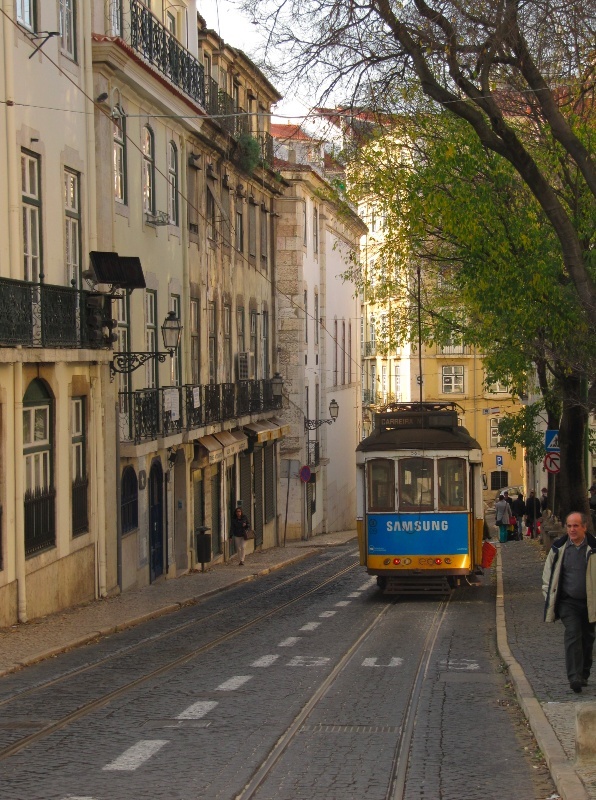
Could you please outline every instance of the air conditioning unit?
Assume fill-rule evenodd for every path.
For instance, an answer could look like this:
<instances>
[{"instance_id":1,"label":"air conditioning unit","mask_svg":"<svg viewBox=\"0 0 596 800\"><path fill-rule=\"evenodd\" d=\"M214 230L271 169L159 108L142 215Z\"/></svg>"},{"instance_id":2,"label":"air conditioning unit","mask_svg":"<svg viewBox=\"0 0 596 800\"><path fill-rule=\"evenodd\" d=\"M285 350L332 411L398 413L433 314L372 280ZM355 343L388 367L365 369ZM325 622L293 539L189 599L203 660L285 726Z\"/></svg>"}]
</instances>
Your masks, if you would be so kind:
<instances>
[{"instance_id":1,"label":"air conditioning unit","mask_svg":"<svg viewBox=\"0 0 596 800\"><path fill-rule=\"evenodd\" d=\"M239 352L236 357L237 371L237 380L252 380L255 376L255 358L254 353L247 351Z\"/></svg>"}]
</instances>

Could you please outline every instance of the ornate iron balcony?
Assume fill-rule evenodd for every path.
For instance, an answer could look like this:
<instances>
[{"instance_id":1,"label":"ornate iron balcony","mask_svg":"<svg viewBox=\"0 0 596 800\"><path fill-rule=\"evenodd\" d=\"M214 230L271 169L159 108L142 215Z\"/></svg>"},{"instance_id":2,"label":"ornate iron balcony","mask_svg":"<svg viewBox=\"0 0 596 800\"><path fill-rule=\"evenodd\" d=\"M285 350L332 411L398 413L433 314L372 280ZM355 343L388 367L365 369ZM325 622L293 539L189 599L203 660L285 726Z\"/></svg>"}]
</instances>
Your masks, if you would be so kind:
<instances>
[{"instance_id":1,"label":"ornate iron balcony","mask_svg":"<svg viewBox=\"0 0 596 800\"><path fill-rule=\"evenodd\" d=\"M187 50L177 40L140 0L130 0L131 17L130 44L139 53L153 66L190 97L204 107L205 103L205 82L203 65Z\"/></svg>"},{"instance_id":2,"label":"ornate iron balcony","mask_svg":"<svg viewBox=\"0 0 596 800\"><path fill-rule=\"evenodd\" d=\"M87 298L90 293L69 287L46 284L36 284L4 278L0 278L0 346L15 346L65 348L89 348L98 349L106 347L104 341L92 340L88 326L87 309Z\"/></svg>"}]
</instances>

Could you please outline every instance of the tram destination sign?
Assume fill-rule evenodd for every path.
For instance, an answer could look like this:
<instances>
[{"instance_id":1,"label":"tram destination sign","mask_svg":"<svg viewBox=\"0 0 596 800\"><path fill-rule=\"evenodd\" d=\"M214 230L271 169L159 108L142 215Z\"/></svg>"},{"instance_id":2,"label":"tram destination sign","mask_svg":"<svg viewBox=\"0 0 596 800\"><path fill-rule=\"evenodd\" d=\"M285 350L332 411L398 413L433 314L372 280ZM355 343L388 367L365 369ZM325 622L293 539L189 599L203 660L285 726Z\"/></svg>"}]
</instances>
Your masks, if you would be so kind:
<instances>
[{"instance_id":1,"label":"tram destination sign","mask_svg":"<svg viewBox=\"0 0 596 800\"><path fill-rule=\"evenodd\" d=\"M399 413L391 412L377 415L382 430L393 430L401 428L452 428L457 427L458 423L457 412L447 411L439 411L432 413Z\"/></svg>"}]
</instances>

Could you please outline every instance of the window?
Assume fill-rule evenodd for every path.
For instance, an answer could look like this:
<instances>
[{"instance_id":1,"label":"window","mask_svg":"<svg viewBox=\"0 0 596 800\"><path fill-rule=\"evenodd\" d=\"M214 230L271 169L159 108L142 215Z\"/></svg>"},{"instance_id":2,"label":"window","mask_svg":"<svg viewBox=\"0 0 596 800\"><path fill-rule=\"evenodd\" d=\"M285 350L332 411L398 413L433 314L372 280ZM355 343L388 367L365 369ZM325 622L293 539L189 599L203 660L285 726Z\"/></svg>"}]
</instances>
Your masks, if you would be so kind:
<instances>
[{"instance_id":1,"label":"window","mask_svg":"<svg viewBox=\"0 0 596 800\"><path fill-rule=\"evenodd\" d=\"M248 207L248 241L249 257L256 258L257 249L256 234L256 206L251 202Z\"/></svg>"},{"instance_id":2,"label":"window","mask_svg":"<svg viewBox=\"0 0 596 800\"><path fill-rule=\"evenodd\" d=\"M24 252L24 280L36 283L40 282L40 276L42 271L41 258L41 199L40 160L38 156L27 152L21 152L22 208L23 240Z\"/></svg>"},{"instance_id":3,"label":"window","mask_svg":"<svg viewBox=\"0 0 596 800\"><path fill-rule=\"evenodd\" d=\"M199 299L190 299L190 325L191 347L191 380L194 385L200 384L200 343L199 328L200 310Z\"/></svg>"},{"instance_id":4,"label":"window","mask_svg":"<svg viewBox=\"0 0 596 800\"><path fill-rule=\"evenodd\" d=\"M496 448L503 447L499 433L498 425L500 420L497 416L489 419L489 446Z\"/></svg>"},{"instance_id":5,"label":"window","mask_svg":"<svg viewBox=\"0 0 596 800\"><path fill-rule=\"evenodd\" d=\"M342 337L341 360L341 382L344 386L346 382L346 326L345 321L342 321Z\"/></svg>"},{"instance_id":6,"label":"window","mask_svg":"<svg viewBox=\"0 0 596 800\"><path fill-rule=\"evenodd\" d=\"M319 247L319 230L318 232L319 224L319 218L318 209L314 207L313 212L313 244L314 254L318 253Z\"/></svg>"},{"instance_id":7,"label":"window","mask_svg":"<svg viewBox=\"0 0 596 800\"><path fill-rule=\"evenodd\" d=\"M206 212L207 234L208 238L215 242L217 233L216 225L215 202L214 197L210 189L207 187L206 200Z\"/></svg>"},{"instance_id":8,"label":"window","mask_svg":"<svg viewBox=\"0 0 596 800\"><path fill-rule=\"evenodd\" d=\"M23 399L23 411L22 415L23 427L24 487L25 555L33 555L46 548L55 546L55 490L53 484L53 404L52 399L44 383L36 378L29 386Z\"/></svg>"},{"instance_id":9,"label":"window","mask_svg":"<svg viewBox=\"0 0 596 800\"><path fill-rule=\"evenodd\" d=\"M153 290L146 290L145 297L145 324L146 328L145 343L146 352L157 353L158 349L157 316L157 293ZM146 373L146 388L153 389L158 386L158 362L156 357L148 360L145 365Z\"/></svg>"},{"instance_id":10,"label":"window","mask_svg":"<svg viewBox=\"0 0 596 800\"><path fill-rule=\"evenodd\" d=\"M235 233L235 247L239 252L243 252L244 248L244 220L243 213L241 209L237 209L235 217L236 222Z\"/></svg>"},{"instance_id":11,"label":"window","mask_svg":"<svg viewBox=\"0 0 596 800\"><path fill-rule=\"evenodd\" d=\"M307 235L307 210L306 203L304 200L303 205L303 243L306 247L308 242Z\"/></svg>"},{"instance_id":12,"label":"window","mask_svg":"<svg viewBox=\"0 0 596 800\"><path fill-rule=\"evenodd\" d=\"M16 18L18 23L32 31L36 29L35 8L35 0L17 0L16 5Z\"/></svg>"},{"instance_id":13,"label":"window","mask_svg":"<svg viewBox=\"0 0 596 800\"><path fill-rule=\"evenodd\" d=\"M491 472L491 490L501 490L509 485L508 471L502 470L496 470Z\"/></svg>"},{"instance_id":14,"label":"window","mask_svg":"<svg viewBox=\"0 0 596 800\"><path fill-rule=\"evenodd\" d=\"M257 336L257 312L251 309L250 314L250 352L252 352L254 356L255 366L255 379L257 376L258 367L258 363Z\"/></svg>"},{"instance_id":15,"label":"window","mask_svg":"<svg viewBox=\"0 0 596 800\"><path fill-rule=\"evenodd\" d=\"M509 389L504 384L499 381L497 381L487 386L487 393L493 394L508 393Z\"/></svg>"},{"instance_id":16,"label":"window","mask_svg":"<svg viewBox=\"0 0 596 800\"><path fill-rule=\"evenodd\" d=\"M305 330L305 341L307 344L309 340L308 337L308 327L309 323L308 314L308 294L307 290L304 290L303 301L304 308Z\"/></svg>"},{"instance_id":17,"label":"window","mask_svg":"<svg viewBox=\"0 0 596 800\"><path fill-rule=\"evenodd\" d=\"M439 510L461 510L467 508L466 495L466 460L458 458L440 458L437 463L438 471Z\"/></svg>"},{"instance_id":18,"label":"window","mask_svg":"<svg viewBox=\"0 0 596 800\"><path fill-rule=\"evenodd\" d=\"M398 495L400 511L414 511L433 510L433 460L428 458L413 457L399 460L399 486Z\"/></svg>"},{"instance_id":19,"label":"window","mask_svg":"<svg viewBox=\"0 0 596 800\"><path fill-rule=\"evenodd\" d=\"M244 308L242 307L238 307L236 312L237 320L237 348L238 352L245 352L245 323Z\"/></svg>"},{"instance_id":20,"label":"window","mask_svg":"<svg viewBox=\"0 0 596 800\"><path fill-rule=\"evenodd\" d=\"M123 204L127 203L126 157L126 120L123 115L118 119L114 120L113 126L114 158L114 197L116 201Z\"/></svg>"},{"instance_id":21,"label":"window","mask_svg":"<svg viewBox=\"0 0 596 800\"><path fill-rule=\"evenodd\" d=\"M118 336L113 348L119 352L130 352L130 344L129 315L128 294L115 297L112 306L114 317L117 323L114 333ZM129 395L131 383L131 376L127 373L122 373L117 376L119 384L119 403L120 413L124 415L129 412Z\"/></svg>"},{"instance_id":22,"label":"window","mask_svg":"<svg viewBox=\"0 0 596 800\"><path fill-rule=\"evenodd\" d=\"M109 15L110 13L110 32L112 36L121 36L122 34L123 13L122 4L122 0L110 0Z\"/></svg>"},{"instance_id":23,"label":"window","mask_svg":"<svg viewBox=\"0 0 596 800\"><path fill-rule=\"evenodd\" d=\"M65 248L66 270L66 282L73 287L80 288L81 239L80 188L80 179L78 174L65 169L64 174L64 199L65 221Z\"/></svg>"},{"instance_id":24,"label":"window","mask_svg":"<svg viewBox=\"0 0 596 800\"><path fill-rule=\"evenodd\" d=\"M400 370L400 366L394 362L394 388L395 400L399 402L401 399L401 393Z\"/></svg>"},{"instance_id":25,"label":"window","mask_svg":"<svg viewBox=\"0 0 596 800\"><path fill-rule=\"evenodd\" d=\"M269 378L269 336L268 315L268 311L263 311L262 314L261 336L262 346L262 373L264 378Z\"/></svg>"},{"instance_id":26,"label":"window","mask_svg":"<svg viewBox=\"0 0 596 800\"><path fill-rule=\"evenodd\" d=\"M463 366L444 366L442 369L442 393L464 393L464 370Z\"/></svg>"},{"instance_id":27,"label":"window","mask_svg":"<svg viewBox=\"0 0 596 800\"><path fill-rule=\"evenodd\" d=\"M66 55L74 60L76 56L75 15L75 0L59 0L59 20L60 42L61 51Z\"/></svg>"},{"instance_id":28,"label":"window","mask_svg":"<svg viewBox=\"0 0 596 800\"><path fill-rule=\"evenodd\" d=\"M267 270L268 260L268 226L267 213L262 205L261 209L260 220L260 247L262 267Z\"/></svg>"},{"instance_id":29,"label":"window","mask_svg":"<svg viewBox=\"0 0 596 800\"><path fill-rule=\"evenodd\" d=\"M180 344L175 353L173 361L173 370L172 381L175 386L182 386L182 340L180 340ZM181 300L179 295L173 294L170 297L169 311L173 311L177 319L181 320Z\"/></svg>"},{"instance_id":30,"label":"window","mask_svg":"<svg viewBox=\"0 0 596 800\"><path fill-rule=\"evenodd\" d=\"M71 426L72 472L72 535L75 536L87 532L89 528L88 517L88 480L86 468L86 429L85 398L81 397L71 398Z\"/></svg>"},{"instance_id":31,"label":"window","mask_svg":"<svg viewBox=\"0 0 596 800\"><path fill-rule=\"evenodd\" d=\"M315 345L319 345L319 303L318 292L315 291L314 300L314 329Z\"/></svg>"},{"instance_id":32,"label":"window","mask_svg":"<svg viewBox=\"0 0 596 800\"><path fill-rule=\"evenodd\" d=\"M367 465L368 479L368 510L371 511L381 512L394 511L395 507L395 468L394 461L387 459L374 459L369 461Z\"/></svg>"},{"instance_id":33,"label":"window","mask_svg":"<svg viewBox=\"0 0 596 800\"><path fill-rule=\"evenodd\" d=\"M333 338L334 348L333 373L333 385L336 386L338 385L338 322L336 318L334 321L334 334Z\"/></svg>"},{"instance_id":34,"label":"window","mask_svg":"<svg viewBox=\"0 0 596 800\"><path fill-rule=\"evenodd\" d=\"M232 379L232 358L231 335L231 307L228 305L223 305L223 325L224 347L224 382L230 382Z\"/></svg>"},{"instance_id":35,"label":"window","mask_svg":"<svg viewBox=\"0 0 596 800\"><path fill-rule=\"evenodd\" d=\"M381 382L382 402L387 404L387 395L388 389L387 382L388 384L387 366L382 364L381 371Z\"/></svg>"},{"instance_id":36,"label":"window","mask_svg":"<svg viewBox=\"0 0 596 800\"><path fill-rule=\"evenodd\" d=\"M351 384L352 382L352 325L350 321L348 329L348 355L347 353L348 361L348 383Z\"/></svg>"},{"instance_id":37,"label":"window","mask_svg":"<svg viewBox=\"0 0 596 800\"><path fill-rule=\"evenodd\" d=\"M166 14L166 25L168 30L173 37L176 37L176 28L177 28L175 16L169 10Z\"/></svg>"},{"instance_id":38,"label":"window","mask_svg":"<svg viewBox=\"0 0 596 800\"><path fill-rule=\"evenodd\" d=\"M143 157L142 172L142 185L143 207L145 213L153 215L155 211L155 161L154 138L153 132L149 126L144 126L142 132L142 153Z\"/></svg>"},{"instance_id":39,"label":"window","mask_svg":"<svg viewBox=\"0 0 596 800\"><path fill-rule=\"evenodd\" d=\"M222 185L221 195L222 211L222 235L223 243L228 246L231 244L232 234L232 223L230 217L230 210L231 206L230 199L230 190L224 185Z\"/></svg>"},{"instance_id":40,"label":"window","mask_svg":"<svg viewBox=\"0 0 596 800\"><path fill-rule=\"evenodd\" d=\"M178 191L179 180L178 165L178 152L175 144L170 141L168 149L168 178L169 182L168 189L168 215L169 223L177 226L179 223L179 214Z\"/></svg>"},{"instance_id":41,"label":"window","mask_svg":"<svg viewBox=\"0 0 596 800\"><path fill-rule=\"evenodd\" d=\"M215 303L212 302L208 304L208 340L209 362L209 383L214 385L217 381L217 344L216 321L216 310Z\"/></svg>"},{"instance_id":42,"label":"window","mask_svg":"<svg viewBox=\"0 0 596 800\"><path fill-rule=\"evenodd\" d=\"M121 530L123 534L130 532L138 527L138 484L136 472L132 466L126 466L122 474L121 483Z\"/></svg>"}]
</instances>

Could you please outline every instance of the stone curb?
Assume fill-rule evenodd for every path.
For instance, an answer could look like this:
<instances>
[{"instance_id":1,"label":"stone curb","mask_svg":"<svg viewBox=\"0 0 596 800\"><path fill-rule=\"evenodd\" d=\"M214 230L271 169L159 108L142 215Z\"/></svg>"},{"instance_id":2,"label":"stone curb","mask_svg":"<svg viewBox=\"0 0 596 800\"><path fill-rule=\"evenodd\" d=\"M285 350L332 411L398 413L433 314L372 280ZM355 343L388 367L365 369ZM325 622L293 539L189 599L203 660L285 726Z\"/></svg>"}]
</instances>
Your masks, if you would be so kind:
<instances>
[{"instance_id":1,"label":"stone curb","mask_svg":"<svg viewBox=\"0 0 596 800\"><path fill-rule=\"evenodd\" d=\"M273 565L235 579L218 587L185 598L174 603L170 603L153 610L120 622L74 638L65 643L35 654L6 668L0 670L0 678L65 652L85 645L100 637L104 637L133 627L156 618L178 611L183 607L196 604L231 588L267 575L291 564L299 562L308 558L315 554L316 550L313 545L313 550L308 549L304 552Z\"/></svg>"},{"instance_id":2,"label":"stone curb","mask_svg":"<svg viewBox=\"0 0 596 800\"><path fill-rule=\"evenodd\" d=\"M565 753L539 702L536 698L529 682L521 666L513 656L508 644L504 603L504 589L501 559L499 550L496 560L497 580L496 615L497 643L498 650L509 671L517 697L546 761L558 792L563 800L589 800L589 795L585 787Z\"/></svg>"}]
</instances>

